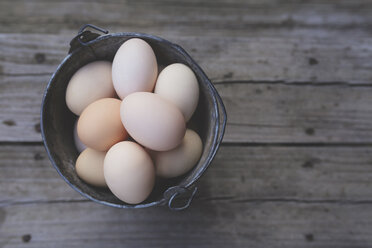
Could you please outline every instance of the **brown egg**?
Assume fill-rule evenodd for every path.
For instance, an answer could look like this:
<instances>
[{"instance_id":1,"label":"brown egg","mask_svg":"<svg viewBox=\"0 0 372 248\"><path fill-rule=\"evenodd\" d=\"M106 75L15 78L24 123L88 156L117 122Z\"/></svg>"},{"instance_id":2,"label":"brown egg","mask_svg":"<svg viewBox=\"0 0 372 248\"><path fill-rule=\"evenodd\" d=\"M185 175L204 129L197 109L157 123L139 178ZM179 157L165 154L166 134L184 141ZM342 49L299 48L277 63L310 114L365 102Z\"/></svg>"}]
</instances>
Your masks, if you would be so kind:
<instances>
[{"instance_id":1,"label":"brown egg","mask_svg":"<svg viewBox=\"0 0 372 248\"><path fill-rule=\"evenodd\" d=\"M90 148L87 148L80 154L76 162L76 171L78 176L85 182L93 186L102 187L107 187L104 177L103 169L104 159L107 152L102 152L94 150Z\"/></svg>"},{"instance_id":2,"label":"brown egg","mask_svg":"<svg viewBox=\"0 0 372 248\"><path fill-rule=\"evenodd\" d=\"M179 109L171 102L153 93L145 92L137 92L129 95L122 102L120 111L122 121L126 129L133 139L142 145L152 150L159 151L166 151L174 148L180 144L185 134L186 129L185 120Z\"/></svg>"},{"instance_id":3,"label":"brown egg","mask_svg":"<svg viewBox=\"0 0 372 248\"><path fill-rule=\"evenodd\" d=\"M120 118L120 107L121 101L113 98L104 98L91 103L82 113L78 121L77 132L80 139L85 145L99 151L106 151L113 145L118 142L128 138L128 134L123 125Z\"/></svg>"},{"instance_id":4,"label":"brown egg","mask_svg":"<svg viewBox=\"0 0 372 248\"><path fill-rule=\"evenodd\" d=\"M104 176L109 188L116 197L125 202L132 204L137 204L145 200L149 195L154 187L155 177L155 169L152 160L146 151L139 145L134 142L128 141L124 141L118 143L111 147L109 151L108 151L104 160Z\"/></svg>"}]
</instances>

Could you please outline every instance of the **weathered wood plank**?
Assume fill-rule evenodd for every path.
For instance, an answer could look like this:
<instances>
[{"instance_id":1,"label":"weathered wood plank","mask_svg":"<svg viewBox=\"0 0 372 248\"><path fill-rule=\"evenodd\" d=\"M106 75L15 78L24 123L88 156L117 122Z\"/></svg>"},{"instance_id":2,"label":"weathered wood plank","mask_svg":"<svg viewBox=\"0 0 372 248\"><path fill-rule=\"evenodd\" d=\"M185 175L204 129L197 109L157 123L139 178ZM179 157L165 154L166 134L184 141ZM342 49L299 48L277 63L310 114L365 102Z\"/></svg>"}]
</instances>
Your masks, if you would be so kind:
<instances>
[{"instance_id":1,"label":"weathered wood plank","mask_svg":"<svg viewBox=\"0 0 372 248\"><path fill-rule=\"evenodd\" d=\"M228 122L224 142L231 143L235 142L254 143L372 143L372 110L369 106L372 106L372 87L366 86L334 85L321 86L317 85L302 85L259 83L238 83L215 84L224 101L228 112ZM40 131L38 127L41 101L43 89L50 75L42 76L0 76L0 141L41 141Z\"/></svg>"},{"instance_id":2,"label":"weathered wood plank","mask_svg":"<svg viewBox=\"0 0 372 248\"><path fill-rule=\"evenodd\" d=\"M372 184L371 161L371 147L260 147L222 146L208 171L198 183L199 190L195 201L231 201L238 202L243 201L262 200L315 201L355 202L368 201ZM59 176L52 166L42 146L2 145L0 151L0 206L34 202L83 200L81 196L70 188Z\"/></svg>"},{"instance_id":3,"label":"weathered wood plank","mask_svg":"<svg viewBox=\"0 0 372 248\"><path fill-rule=\"evenodd\" d=\"M49 77L49 76L42 76L34 77L30 76L14 77L8 77L0 76L0 137L1 141L41 141L40 126L40 112L43 89L45 87Z\"/></svg>"},{"instance_id":4,"label":"weathered wood plank","mask_svg":"<svg viewBox=\"0 0 372 248\"><path fill-rule=\"evenodd\" d=\"M293 37L231 37L225 36L217 38L206 35L205 36L185 35L176 36L165 32L163 37L181 45L192 55L213 81L259 80L295 82L343 82L361 84L370 84L372 80L372 38L358 38L348 37L336 40L332 38L326 39ZM23 34L0 34L0 75L9 76L13 75L52 74L67 53L70 39L74 36L76 32L71 32L65 35Z\"/></svg>"},{"instance_id":5,"label":"weathered wood plank","mask_svg":"<svg viewBox=\"0 0 372 248\"><path fill-rule=\"evenodd\" d=\"M334 85L324 86L308 85L304 86L281 84L241 84L222 84L217 87L226 105L228 113L228 123L225 142L245 142L312 143L369 143L372 137L371 132L372 101L370 95L372 91L372 87L353 87L349 85Z\"/></svg>"},{"instance_id":6,"label":"weathered wood plank","mask_svg":"<svg viewBox=\"0 0 372 248\"><path fill-rule=\"evenodd\" d=\"M18 247L96 247L235 247L310 247L339 248L353 247L357 248L368 247L372 244L372 204L319 204L267 202L248 203L204 202L196 202L186 211L174 213L164 208L133 210L121 210L86 202L82 203L64 203L23 205L0 208L0 245L5 248Z\"/></svg>"},{"instance_id":7,"label":"weathered wood plank","mask_svg":"<svg viewBox=\"0 0 372 248\"><path fill-rule=\"evenodd\" d=\"M178 43L188 50L215 83L226 104L229 118L225 141L211 167L199 183L199 191L190 209L180 213L172 213L163 208L140 210L117 210L86 201L63 181L51 166L41 145L0 144L0 247L105 247L110 246L149 247L369 247L372 243L372 204L370 199L371 177L370 169L371 159L371 85L372 76L371 1L303 1L288 3L279 0L179 1L123 1L111 0L103 2L89 0L75 1L45 1L6 0L0 2L0 142L41 141L38 125L42 91L51 74L67 52L67 44L81 24L91 22L114 31L140 31L158 35ZM298 144L329 144L326 146L295 146ZM269 146L261 146L256 143L279 143ZM367 146L347 146L347 144L367 144ZM235 82L244 80L253 80L245 83Z\"/></svg>"},{"instance_id":8,"label":"weathered wood plank","mask_svg":"<svg viewBox=\"0 0 372 248\"><path fill-rule=\"evenodd\" d=\"M369 27L372 23L371 11L372 5L371 1L334 1L330 0L322 1L306 1L286 2L275 0L255 1L243 1L239 0L229 1L155 1L119 1L115 0L107 1L54 1L40 0L31 2L27 0L17 1L2 0L0 4L0 32L9 32L22 33L26 32L43 33L65 33L75 29L82 24L92 22L115 31L133 31L173 33L177 35L190 34L219 36L223 35L254 36L293 36L322 37L331 35L340 37L361 36L369 36L371 32Z\"/></svg>"}]
</instances>

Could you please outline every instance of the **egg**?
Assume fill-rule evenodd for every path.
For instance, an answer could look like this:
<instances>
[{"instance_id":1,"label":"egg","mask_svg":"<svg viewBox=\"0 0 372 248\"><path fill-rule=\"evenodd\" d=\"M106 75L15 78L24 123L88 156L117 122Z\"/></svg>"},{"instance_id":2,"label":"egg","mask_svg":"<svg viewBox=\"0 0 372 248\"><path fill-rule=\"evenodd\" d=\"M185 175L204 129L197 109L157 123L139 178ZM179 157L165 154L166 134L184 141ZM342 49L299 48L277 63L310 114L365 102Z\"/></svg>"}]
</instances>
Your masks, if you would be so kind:
<instances>
[{"instance_id":1,"label":"egg","mask_svg":"<svg viewBox=\"0 0 372 248\"><path fill-rule=\"evenodd\" d=\"M174 148L180 144L185 134L186 127L183 115L177 107L167 100L153 93L143 92L137 92L129 95L123 100L120 109L121 120L129 134L133 139L142 145L152 150L159 151L166 151Z\"/></svg>"},{"instance_id":2,"label":"egg","mask_svg":"<svg viewBox=\"0 0 372 248\"><path fill-rule=\"evenodd\" d=\"M102 187L107 187L104 176L104 172L103 168L106 152L102 152L94 150L90 148L87 148L80 154L77 160L75 169L78 176L85 182L93 186Z\"/></svg>"},{"instance_id":3,"label":"egg","mask_svg":"<svg viewBox=\"0 0 372 248\"><path fill-rule=\"evenodd\" d=\"M172 102L179 108L184 116L186 121L190 119L196 108L198 103L199 93L199 88L197 79L193 71L187 66L179 63L175 63L168 66L163 69L159 75L157 79L155 88L154 93L158 94L163 97Z\"/></svg>"},{"instance_id":4,"label":"egg","mask_svg":"<svg viewBox=\"0 0 372 248\"><path fill-rule=\"evenodd\" d=\"M188 128L184 137L180 145L173 149L169 151L161 152L149 151L155 165L156 173L159 176L165 178L171 178L179 176L187 172L196 165L199 160L202 153L203 147L202 142L198 134L194 131Z\"/></svg>"},{"instance_id":5,"label":"egg","mask_svg":"<svg viewBox=\"0 0 372 248\"><path fill-rule=\"evenodd\" d=\"M158 66L154 52L149 44L142 39L132 38L123 43L115 54L112 67L112 78L114 87L119 97L123 99L128 95L135 92L149 92L153 90L158 71Z\"/></svg>"},{"instance_id":6,"label":"egg","mask_svg":"<svg viewBox=\"0 0 372 248\"><path fill-rule=\"evenodd\" d=\"M104 98L91 103L82 113L78 121L77 130L78 138L87 146L99 151L106 151L113 145L118 142L128 138L128 134L121 121L120 114L120 109L121 101L113 98Z\"/></svg>"},{"instance_id":7,"label":"egg","mask_svg":"<svg viewBox=\"0 0 372 248\"><path fill-rule=\"evenodd\" d=\"M74 142L75 146L79 153L80 153L87 148L86 145L83 144L77 134L77 126L78 120L76 120L74 126L73 134Z\"/></svg>"},{"instance_id":8,"label":"egg","mask_svg":"<svg viewBox=\"0 0 372 248\"><path fill-rule=\"evenodd\" d=\"M116 144L109 149L104 160L104 176L108 186L112 193L121 200L130 204L138 204L145 200L150 194L154 186L155 180L155 169L152 160L146 151L139 145L134 142L128 141L124 141Z\"/></svg>"},{"instance_id":9,"label":"egg","mask_svg":"<svg viewBox=\"0 0 372 248\"><path fill-rule=\"evenodd\" d=\"M91 103L99 99L104 98L109 98L115 96L115 91L113 86L112 77L112 67L111 62L105 61L96 61L86 65L81 68L73 75L68 84L65 97L67 107L75 114L79 116L86 107Z\"/></svg>"}]
</instances>

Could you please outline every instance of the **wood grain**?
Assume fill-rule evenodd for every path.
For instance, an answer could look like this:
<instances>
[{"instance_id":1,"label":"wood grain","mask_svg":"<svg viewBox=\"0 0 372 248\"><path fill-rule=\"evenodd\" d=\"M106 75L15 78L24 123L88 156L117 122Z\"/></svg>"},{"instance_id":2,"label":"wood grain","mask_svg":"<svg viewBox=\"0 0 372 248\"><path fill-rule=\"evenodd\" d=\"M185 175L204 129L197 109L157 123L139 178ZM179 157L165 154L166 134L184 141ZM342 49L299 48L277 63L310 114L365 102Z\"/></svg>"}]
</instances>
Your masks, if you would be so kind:
<instances>
[{"instance_id":1,"label":"wood grain","mask_svg":"<svg viewBox=\"0 0 372 248\"><path fill-rule=\"evenodd\" d=\"M120 247L228 247L322 247L326 248L369 247L372 241L372 206L364 204L319 204L266 202L248 203L243 202L237 203L209 202L197 201L185 212L171 212L164 208L157 208L138 210L122 210L102 206L88 202L41 204L22 205L0 208L2 227L0 234L0 245L7 248L14 247Z\"/></svg>"},{"instance_id":2,"label":"wood grain","mask_svg":"<svg viewBox=\"0 0 372 248\"><path fill-rule=\"evenodd\" d=\"M102 206L84 199L70 188L58 175L51 166L42 146L34 145L2 145L0 151L0 247L48 247L52 244L57 247L95 247L124 245L128 247L140 246L165 247L226 247L284 247L367 247L372 241L372 205L368 188L371 187L370 159L371 147L285 147L265 146L261 147L223 146L209 169L198 184L199 191L191 207L187 211L174 213L164 208L153 208L141 210L123 210Z\"/></svg>"},{"instance_id":3,"label":"wood grain","mask_svg":"<svg viewBox=\"0 0 372 248\"><path fill-rule=\"evenodd\" d=\"M199 190L195 201L229 202L260 201L283 201L323 203L348 203L369 202L372 177L370 166L371 162L371 147L292 147L270 146L257 147L245 146L223 146L220 150L209 169L198 183ZM34 145L2 145L0 151L0 206L61 201L78 201L83 199L80 195L71 189L59 176L51 164L42 146Z\"/></svg>"},{"instance_id":4,"label":"wood grain","mask_svg":"<svg viewBox=\"0 0 372 248\"><path fill-rule=\"evenodd\" d=\"M248 80L253 78L273 84L273 88L286 89L276 84L281 83L326 84L332 81L356 85L364 84L369 85L372 77L370 46L370 39L347 40L337 44L326 40L322 43L309 39L302 43L301 39L275 38L229 38L213 39L209 37L191 37L169 37L184 46L206 71L213 81L218 82ZM0 34L0 121L0 141L40 141L40 136L38 128L39 118L39 109L43 90L51 75L67 52L66 44L72 36L56 35L18 34ZM320 119L315 128L326 131L311 132L314 128L306 119L302 121L287 119L288 115L275 116L275 109L280 105L280 111L306 112L313 97L307 94L308 89L294 89L294 96L289 96L291 100L287 106L285 89L280 91L280 96L270 94L271 99L256 97L256 102L253 106L249 103L250 99L241 96L240 102L228 103L229 123L225 141L230 142L370 142L370 136L368 131L369 121L362 128L360 124L350 123L364 121L365 113L359 113L360 104L351 106L353 113L351 120L347 120L346 126L352 130L338 130L345 127L345 123L338 124L338 119L334 120L330 127ZM334 101L335 106L319 110L322 115L338 110L337 104L341 103L349 90L341 89L342 94ZM239 86L240 94L249 93L253 86ZM329 104L324 91L319 103ZM357 99L358 95L346 95L346 104L351 104L347 97ZM324 90L320 88L309 87L316 94ZM250 119L252 115L266 120L259 121ZM282 102L278 105L268 105L267 101L274 103ZM299 105L302 101L309 102L306 106ZM364 104L367 99L356 100ZM333 94L332 90L327 90L328 94ZM262 89L253 89L260 93ZM259 105L267 108L258 109ZM272 115L265 115L269 111ZM306 130L310 130L310 136Z\"/></svg>"},{"instance_id":5,"label":"wood grain","mask_svg":"<svg viewBox=\"0 0 372 248\"><path fill-rule=\"evenodd\" d=\"M269 84L252 82L247 84L241 83L216 85L226 105L228 116L228 124L224 141L229 142L268 143L322 143L326 144L345 143L370 143L372 136L369 118L372 114L370 95L372 87L353 87L349 85L332 85L322 86L311 84L302 86L290 84Z\"/></svg>"},{"instance_id":6,"label":"wood grain","mask_svg":"<svg viewBox=\"0 0 372 248\"><path fill-rule=\"evenodd\" d=\"M163 0L154 2L147 0L135 1L131 0L125 1L112 0L103 2L90 0L78 1L54 1L40 0L36 1L20 0L13 1L3 0L0 4L0 32L25 33L66 33L85 23L93 23L108 28L113 31L136 31L162 33L180 35L186 34L222 36L276 36L286 37L291 36L314 37L324 37L335 36L342 37L369 36L371 32L372 16L371 18L372 3L366 0L350 1L346 0L338 1L327 0L319 1L285 1L271 0L259 1L255 0L243 1L239 0L227 1L206 1L188 0L174 1Z\"/></svg>"},{"instance_id":7,"label":"wood grain","mask_svg":"<svg viewBox=\"0 0 372 248\"><path fill-rule=\"evenodd\" d=\"M372 2L367 0L282 1L278 0L190 0L170 1L128 0L124 1L66 0L1 0L0 5L0 247L181 247L370 247L372 243L371 157L372 141L371 97L372 75ZM198 62L215 84L225 103L228 113L228 123L224 142L210 168L198 183L199 190L189 210L175 213L163 208L154 208L141 210L123 210L107 207L88 201L69 187L52 167L41 143L39 120L40 105L44 87L68 50L68 44L81 25L91 23L107 28L112 32L135 31L158 35L181 45Z\"/></svg>"},{"instance_id":8,"label":"wood grain","mask_svg":"<svg viewBox=\"0 0 372 248\"><path fill-rule=\"evenodd\" d=\"M322 143L326 144L343 143L363 144L372 142L372 111L370 107L372 103L372 88L368 86L332 85L322 85L311 84L299 86L294 84L253 82L227 82L216 84L217 89L222 97L227 109L228 121L224 142L229 143ZM0 84L0 141L22 141L37 142L41 141L39 125L40 106L43 90L49 77L48 75L41 76L22 76L2 77Z\"/></svg>"},{"instance_id":9,"label":"wood grain","mask_svg":"<svg viewBox=\"0 0 372 248\"><path fill-rule=\"evenodd\" d=\"M372 57L372 37L344 37L340 39L331 38L273 37L233 37L225 36L217 38L207 35L200 36L196 35L174 35L167 33L159 35L184 47L205 71L212 81L217 82L229 80L234 81L244 80L267 81L301 82L308 83L341 82L353 84L371 84L372 78L372 61L368 58ZM7 76L14 76L51 75L62 60L67 54L70 40L76 35L77 29L64 35L34 34L0 34L0 75Z\"/></svg>"}]
</instances>

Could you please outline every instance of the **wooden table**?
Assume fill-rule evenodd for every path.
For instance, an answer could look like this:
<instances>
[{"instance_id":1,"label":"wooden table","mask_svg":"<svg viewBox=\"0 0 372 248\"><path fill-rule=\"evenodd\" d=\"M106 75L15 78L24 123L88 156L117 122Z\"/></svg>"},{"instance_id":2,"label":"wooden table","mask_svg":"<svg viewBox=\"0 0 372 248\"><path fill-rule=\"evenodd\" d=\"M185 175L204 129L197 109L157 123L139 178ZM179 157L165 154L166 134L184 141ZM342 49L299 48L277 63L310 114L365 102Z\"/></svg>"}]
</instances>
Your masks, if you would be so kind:
<instances>
[{"instance_id":1,"label":"wooden table","mask_svg":"<svg viewBox=\"0 0 372 248\"><path fill-rule=\"evenodd\" d=\"M299 1L292 3L276 0L190 0L173 1L127 0L93 1L1 0L0 8L0 247L263 247L372 247L372 5L372 1L350 0ZM61 179L47 158L40 135L39 116L42 93L51 75L68 51L68 44L81 25L91 23L107 28L112 32L135 31L158 35L181 45L194 57L215 84L225 103L228 113L228 124L223 144L210 168L198 183L199 191L190 208L182 212L172 212L164 207L136 210L121 210L100 205L83 198Z\"/></svg>"}]
</instances>

